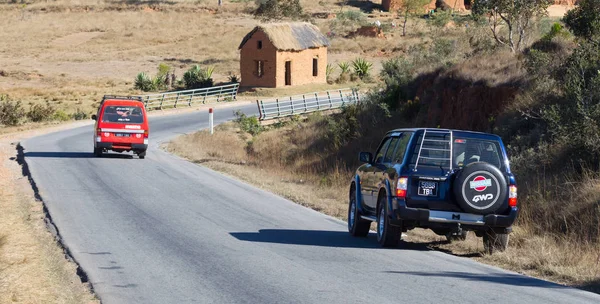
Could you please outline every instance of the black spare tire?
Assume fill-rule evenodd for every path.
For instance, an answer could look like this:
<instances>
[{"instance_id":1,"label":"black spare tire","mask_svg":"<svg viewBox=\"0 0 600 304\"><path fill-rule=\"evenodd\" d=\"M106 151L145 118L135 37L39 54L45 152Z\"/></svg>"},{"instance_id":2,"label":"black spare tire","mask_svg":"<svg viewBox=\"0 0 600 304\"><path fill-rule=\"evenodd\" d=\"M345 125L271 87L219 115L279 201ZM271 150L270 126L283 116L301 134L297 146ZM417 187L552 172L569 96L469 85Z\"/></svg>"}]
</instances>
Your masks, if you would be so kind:
<instances>
[{"instance_id":1,"label":"black spare tire","mask_svg":"<svg viewBox=\"0 0 600 304\"><path fill-rule=\"evenodd\" d=\"M454 182L453 189L456 200L460 206L465 212L485 215L494 213L505 203L508 193L508 187L506 179L500 170L496 167L488 163L482 162L475 162L466 166L459 172Z\"/></svg>"}]
</instances>

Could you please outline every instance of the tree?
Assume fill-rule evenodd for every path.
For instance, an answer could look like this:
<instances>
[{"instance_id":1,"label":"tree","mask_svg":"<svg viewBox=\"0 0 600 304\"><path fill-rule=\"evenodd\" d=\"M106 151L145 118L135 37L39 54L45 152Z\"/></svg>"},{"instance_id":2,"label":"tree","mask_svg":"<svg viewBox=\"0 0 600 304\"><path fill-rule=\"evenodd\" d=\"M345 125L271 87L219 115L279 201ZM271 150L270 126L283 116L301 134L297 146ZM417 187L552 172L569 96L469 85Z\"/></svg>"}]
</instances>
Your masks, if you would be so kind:
<instances>
[{"instance_id":1,"label":"tree","mask_svg":"<svg viewBox=\"0 0 600 304\"><path fill-rule=\"evenodd\" d=\"M600 41L600 0L581 0L576 8L567 13L563 20L567 26L576 36L591 40Z\"/></svg>"},{"instance_id":2,"label":"tree","mask_svg":"<svg viewBox=\"0 0 600 304\"><path fill-rule=\"evenodd\" d=\"M493 35L498 44L509 46L513 52L521 51L524 45L530 30L534 18L547 15L547 8L555 1L549 0L477 0L473 7L473 13L478 16L487 16L489 25ZM501 31L505 25L508 33L504 34Z\"/></svg>"},{"instance_id":3,"label":"tree","mask_svg":"<svg viewBox=\"0 0 600 304\"><path fill-rule=\"evenodd\" d=\"M425 6L431 2L428 0L404 0L400 5L399 14L402 14L404 16L403 25L403 36L406 36L407 22L410 15L413 14L417 13L420 11L424 11Z\"/></svg>"},{"instance_id":4,"label":"tree","mask_svg":"<svg viewBox=\"0 0 600 304\"><path fill-rule=\"evenodd\" d=\"M284 18L297 19L301 19L305 17L303 11L302 7L299 0L256 0L257 8L254 12L254 16L260 17L265 20L279 20Z\"/></svg>"}]
</instances>

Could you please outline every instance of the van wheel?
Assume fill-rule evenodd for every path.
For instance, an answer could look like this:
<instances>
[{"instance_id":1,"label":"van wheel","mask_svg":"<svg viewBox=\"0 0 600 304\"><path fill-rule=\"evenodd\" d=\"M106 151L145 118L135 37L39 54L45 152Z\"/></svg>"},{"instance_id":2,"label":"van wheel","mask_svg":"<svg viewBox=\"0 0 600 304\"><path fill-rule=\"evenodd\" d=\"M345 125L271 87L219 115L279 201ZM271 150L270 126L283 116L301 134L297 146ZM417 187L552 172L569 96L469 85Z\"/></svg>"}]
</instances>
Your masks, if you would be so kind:
<instances>
[{"instance_id":1,"label":"van wheel","mask_svg":"<svg viewBox=\"0 0 600 304\"><path fill-rule=\"evenodd\" d=\"M102 149L100 148L94 148L94 156L97 157L101 157L102 155Z\"/></svg>"},{"instance_id":2,"label":"van wheel","mask_svg":"<svg viewBox=\"0 0 600 304\"><path fill-rule=\"evenodd\" d=\"M401 227L394 226L390 225L389 220L388 213L386 205L386 195L381 195L378 201L377 224L377 239L379 243L382 247L396 247L400 241L401 235Z\"/></svg>"},{"instance_id":3,"label":"van wheel","mask_svg":"<svg viewBox=\"0 0 600 304\"><path fill-rule=\"evenodd\" d=\"M146 151L144 151L139 153L138 152L138 156L140 159L144 159L146 155Z\"/></svg>"}]
</instances>

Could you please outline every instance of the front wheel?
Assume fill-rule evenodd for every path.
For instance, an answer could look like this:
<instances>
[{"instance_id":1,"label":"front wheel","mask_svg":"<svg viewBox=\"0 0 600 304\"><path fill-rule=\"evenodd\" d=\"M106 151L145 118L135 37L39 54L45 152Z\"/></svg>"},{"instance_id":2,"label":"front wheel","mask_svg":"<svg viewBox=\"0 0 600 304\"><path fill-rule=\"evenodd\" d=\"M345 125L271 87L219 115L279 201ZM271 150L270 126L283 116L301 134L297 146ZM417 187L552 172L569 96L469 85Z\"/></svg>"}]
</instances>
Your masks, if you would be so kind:
<instances>
[{"instance_id":1,"label":"front wheel","mask_svg":"<svg viewBox=\"0 0 600 304\"><path fill-rule=\"evenodd\" d=\"M365 237L368 235L370 227L370 221L365 220L360 217L360 213L357 206L356 189L352 186L349 200L348 219L348 228L349 232L352 236L359 237Z\"/></svg>"},{"instance_id":2,"label":"front wheel","mask_svg":"<svg viewBox=\"0 0 600 304\"><path fill-rule=\"evenodd\" d=\"M102 149L100 148L94 148L94 156L97 157L101 157L102 155Z\"/></svg>"},{"instance_id":3,"label":"front wheel","mask_svg":"<svg viewBox=\"0 0 600 304\"><path fill-rule=\"evenodd\" d=\"M389 220L388 213L386 205L386 196L381 196L378 201L377 224L377 239L379 243L382 247L396 247L400 241L401 235L401 227L394 226L390 225Z\"/></svg>"},{"instance_id":4,"label":"front wheel","mask_svg":"<svg viewBox=\"0 0 600 304\"><path fill-rule=\"evenodd\" d=\"M495 252L502 252L506 250L508 246L509 235L505 233L497 233L493 231L488 231L484 233L483 238L484 251L488 254L492 254Z\"/></svg>"}]
</instances>

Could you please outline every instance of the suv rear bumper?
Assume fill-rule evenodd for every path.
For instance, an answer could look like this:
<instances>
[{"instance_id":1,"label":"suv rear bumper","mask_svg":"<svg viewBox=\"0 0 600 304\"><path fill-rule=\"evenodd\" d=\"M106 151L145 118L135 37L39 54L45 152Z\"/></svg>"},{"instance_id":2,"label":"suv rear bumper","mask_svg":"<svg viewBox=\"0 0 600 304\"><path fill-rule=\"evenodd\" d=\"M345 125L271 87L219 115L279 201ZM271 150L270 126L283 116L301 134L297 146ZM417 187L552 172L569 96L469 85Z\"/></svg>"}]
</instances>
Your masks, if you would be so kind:
<instances>
[{"instance_id":1,"label":"suv rear bumper","mask_svg":"<svg viewBox=\"0 0 600 304\"><path fill-rule=\"evenodd\" d=\"M465 213L455 212L440 211L417 208L413 208L407 207L405 201L401 199L394 199L393 214L395 215L392 224L400 224L401 221L416 221L420 223L420 225L426 225L431 222L434 223L442 223L455 224L459 223L465 225L492 227L500 227L504 228L512 226L517 217L518 209L514 206L508 215L481 215Z\"/></svg>"},{"instance_id":2,"label":"suv rear bumper","mask_svg":"<svg viewBox=\"0 0 600 304\"><path fill-rule=\"evenodd\" d=\"M113 143L107 142L96 142L95 144L97 149L98 148L109 150L113 150ZM128 150L139 151L146 151L148 146L147 144L130 144L131 148ZM123 150L120 145L118 150Z\"/></svg>"}]
</instances>

